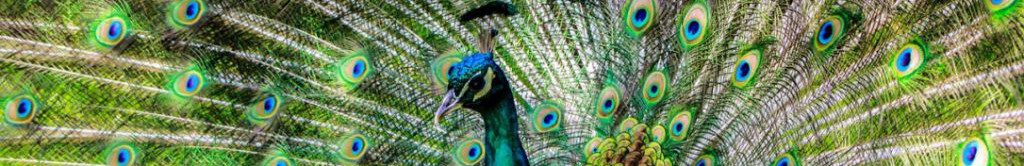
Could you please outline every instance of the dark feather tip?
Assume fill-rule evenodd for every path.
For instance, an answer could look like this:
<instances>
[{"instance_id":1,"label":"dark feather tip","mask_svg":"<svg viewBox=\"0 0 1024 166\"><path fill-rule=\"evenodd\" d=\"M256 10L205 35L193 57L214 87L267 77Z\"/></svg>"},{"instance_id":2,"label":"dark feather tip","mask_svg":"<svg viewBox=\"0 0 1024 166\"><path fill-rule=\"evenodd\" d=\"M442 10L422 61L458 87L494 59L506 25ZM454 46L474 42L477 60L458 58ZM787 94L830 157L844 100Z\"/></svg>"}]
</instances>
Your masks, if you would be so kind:
<instances>
[{"instance_id":1,"label":"dark feather tip","mask_svg":"<svg viewBox=\"0 0 1024 166\"><path fill-rule=\"evenodd\" d=\"M460 21L463 22L471 20L489 15L496 14L501 14L507 16L511 16L516 14L515 5L511 4L507 2L499 1L493 1L474 9L468 11L460 16Z\"/></svg>"}]
</instances>

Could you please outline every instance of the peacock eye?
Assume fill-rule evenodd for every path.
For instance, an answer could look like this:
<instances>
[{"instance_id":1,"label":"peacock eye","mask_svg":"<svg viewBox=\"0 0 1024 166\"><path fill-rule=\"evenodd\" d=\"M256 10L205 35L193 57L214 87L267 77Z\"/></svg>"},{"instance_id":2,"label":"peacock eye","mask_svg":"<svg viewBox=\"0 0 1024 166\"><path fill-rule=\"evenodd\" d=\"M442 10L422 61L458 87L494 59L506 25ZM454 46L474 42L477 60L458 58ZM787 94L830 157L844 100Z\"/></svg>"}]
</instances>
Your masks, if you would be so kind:
<instances>
[{"instance_id":1,"label":"peacock eye","mask_svg":"<svg viewBox=\"0 0 1024 166\"><path fill-rule=\"evenodd\" d=\"M473 89L474 90L481 90L484 86L484 80L480 77L476 77L470 81L470 83L469 87Z\"/></svg>"}]
</instances>

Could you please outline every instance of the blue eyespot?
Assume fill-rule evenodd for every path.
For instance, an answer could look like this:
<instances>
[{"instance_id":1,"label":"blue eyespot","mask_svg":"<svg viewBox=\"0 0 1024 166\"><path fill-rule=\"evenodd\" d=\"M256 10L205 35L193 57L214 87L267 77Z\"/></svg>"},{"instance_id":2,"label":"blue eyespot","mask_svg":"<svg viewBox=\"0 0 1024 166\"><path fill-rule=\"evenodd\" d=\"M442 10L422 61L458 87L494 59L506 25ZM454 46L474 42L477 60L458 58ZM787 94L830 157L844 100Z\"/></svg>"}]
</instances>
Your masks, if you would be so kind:
<instances>
[{"instance_id":1,"label":"blue eyespot","mask_svg":"<svg viewBox=\"0 0 1024 166\"><path fill-rule=\"evenodd\" d=\"M755 49L753 50L749 50L742 54L743 56L739 57L734 63L732 67L734 77L731 80L733 86L739 89L745 90L755 84L758 78L759 68L760 64L760 60L762 53L760 49Z\"/></svg>"},{"instance_id":2,"label":"blue eyespot","mask_svg":"<svg viewBox=\"0 0 1024 166\"><path fill-rule=\"evenodd\" d=\"M690 5L685 9L686 13L680 13L681 17L676 22L676 32L678 35L679 41L683 50L692 50L703 42L707 35L707 29L714 24L712 21L708 20L710 16L706 2L698 1L689 1Z\"/></svg>"},{"instance_id":3,"label":"blue eyespot","mask_svg":"<svg viewBox=\"0 0 1024 166\"><path fill-rule=\"evenodd\" d=\"M137 150L130 146L125 144L118 144L104 152L106 157L106 165L110 165L123 166L133 165L137 164L138 158L140 154Z\"/></svg>"},{"instance_id":4,"label":"blue eyespot","mask_svg":"<svg viewBox=\"0 0 1024 166\"><path fill-rule=\"evenodd\" d=\"M778 166L787 166L791 165L789 163L789 159L787 158L783 158L775 165Z\"/></svg>"},{"instance_id":5,"label":"blue eyespot","mask_svg":"<svg viewBox=\"0 0 1024 166\"><path fill-rule=\"evenodd\" d=\"M483 149L484 143L478 139L471 139L469 140L465 140L460 142L457 148L453 151L452 156L454 160L460 165L475 165L481 161L488 154L487 149Z\"/></svg>"},{"instance_id":6,"label":"blue eyespot","mask_svg":"<svg viewBox=\"0 0 1024 166\"><path fill-rule=\"evenodd\" d=\"M353 77L357 78L361 77L364 73L365 69L365 62L361 61L357 61L353 68L352 69ZM451 71L450 69L449 71Z\"/></svg>"},{"instance_id":7,"label":"blue eyespot","mask_svg":"<svg viewBox=\"0 0 1024 166\"><path fill-rule=\"evenodd\" d=\"M669 137L672 140L677 141L681 141L686 138L687 134L687 130L688 126L692 123L690 118L694 115L689 111L682 111L674 114L670 122L665 126L670 130Z\"/></svg>"},{"instance_id":8,"label":"blue eyespot","mask_svg":"<svg viewBox=\"0 0 1024 166\"><path fill-rule=\"evenodd\" d=\"M536 106L536 110L530 115L533 120L532 124L535 129L540 132L546 132L554 130L558 130L561 119L560 117L563 110L564 110L564 106L561 105L559 101L553 100L546 100Z\"/></svg>"},{"instance_id":9,"label":"blue eyespot","mask_svg":"<svg viewBox=\"0 0 1024 166\"><path fill-rule=\"evenodd\" d=\"M978 150L978 142L971 142L967 144L962 153L963 161L965 165L972 165L977 158Z\"/></svg>"},{"instance_id":10,"label":"blue eyespot","mask_svg":"<svg viewBox=\"0 0 1024 166\"><path fill-rule=\"evenodd\" d=\"M653 97L657 96L659 94L657 94L659 89L657 85L654 85L650 87L649 90L648 96Z\"/></svg>"},{"instance_id":11,"label":"blue eyespot","mask_svg":"<svg viewBox=\"0 0 1024 166\"><path fill-rule=\"evenodd\" d=\"M820 27L819 32L818 38L820 43L824 45L829 43L833 36L834 26L832 21L827 21Z\"/></svg>"},{"instance_id":12,"label":"blue eyespot","mask_svg":"<svg viewBox=\"0 0 1024 166\"><path fill-rule=\"evenodd\" d=\"M120 165L126 165L129 160L130 156L130 152L126 149L121 149L118 151L117 158L117 163Z\"/></svg>"},{"instance_id":13,"label":"blue eyespot","mask_svg":"<svg viewBox=\"0 0 1024 166\"><path fill-rule=\"evenodd\" d=\"M474 146L469 149L468 154L470 160L476 160L479 156L479 146L474 145Z\"/></svg>"},{"instance_id":14,"label":"blue eyespot","mask_svg":"<svg viewBox=\"0 0 1024 166\"><path fill-rule=\"evenodd\" d=\"M20 118L25 118L31 113L32 109L32 104L30 100L26 99L20 99L18 103L17 112L17 117Z\"/></svg>"},{"instance_id":15,"label":"blue eyespot","mask_svg":"<svg viewBox=\"0 0 1024 166\"><path fill-rule=\"evenodd\" d=\"M292 165L292 161L288 158L283 156L269 156L271 157L267 159L260 165L269 166L288 166Z\"/></svg>"},{"instance_id":16,"label":"blue eyespot","mask_svg":"<svg viewBox=\"0 0 1024 166\"><path fill-rule=\"evenodd\" d=\"M198 76L194 75L189 75L186 81L185 87L187 92L193 92L197 89L198 85L198 80L199 80Z\"/></svg>"},{"instance_id":17,"label":"blue eyespot","mask_svg":"<svg viewBox=\"0 0 1024 166\"><path fill-rule=\"evenodd\" d=\"M361 151L363 146L363 142L362 139L358 139L358 138L353 142L353 146L351 148L352 151L350 152L353 154L359 154Z\"/></svg>"},{"instance_id":18,"label":"blue eyespot","mask_svg":"<svg viewBox=\"0 0 1024 166\"><path fill-rule=\"evenodd\" d=\"M348 91L356 89L361 82L365 79L370 77L373 74L374 70L373 64L369 61L368 57L364 53L361 52L350 55L343 60L337 63L340 63L336 70L340 77L340 82L343 90Z\"/></svg>"},{"instance_id":19,"label":"blue eyespot","mask_svg":"<svg viewBox=\"0 0 1024 166\"><path fill-rule=\"evenodd\" d=\"M360 134L354 134L348 137L342 142L342 146L338 150L337 154L343 159L347 161L356 161L361 160L361 158L373 148L372 141L367 139L366 137Z\"/></svg>"},{"instance_id":20,"label":"blue eyespot","mask_svg":"<svg viewBox=\"0 0 1024 166\"><path fill-rule=\"evenodd\" d=\"M620 104L619 103L621 99L619 89L614 86L610 85L605 85L608 86L601 90L600 94L594 102L593 107L595 109L594 112L598 118L608 118L612 116Z\"/></svg>"},{"instance_id":21,"label":"blue eyespot","mask_svg":"<svg viewBox=\"0 0 1024 166\"><path fill-rule=\"evenodd\" d=\"M178 75L174 75L174 80L168 88L177 95L185 97L193 96L201 92L204 86L204 77L200 71L193 70L189 70L182 73Z\"/></svg>"},{"instance_id":22,"label":"blue eyespot","mask_svg":"<svg viewBox=\"0 0 1024 166\"><path fill-rule=\"evenodd\" d=\"M992 165L992 154L990 154L988 146L982 138L974 137L969 138L959 145L958 153L960 153L959 159L961 164L957 165L966 166L985 166Z\"/></svg>"},{"instance_id":23,"label":"blue eyespot","mask_svg":"<svg viewBox=\"0 0 1024 166\"><path fill-rule=\"evenodd\" d=\"M635 38L641 37L644 33L655 25L658 20L656 18L659 12L657 4L657 0L627 0L627 2L623 4L621 19L621 25L625 26L625 30L630 37Z\"/></svg>"},{"instance_id":24,"label":"blue eyespot","mask_svg":"<svg viewBox=\"0 0 1024 166\"><path fill-rule=\"evenodd\" d=\"M699 37L700 31L700 23L695 20L692 20L688 22L686 26L685 36L687 40L693 40Z\"/></svg>"},{"instance_id":25,"label":"blue eyespot","mask_svg":"<svg viewBox=\"0 0 1024 166\"><path fill-rule=\"evenodd\" d=\"M554 124L554 120L556 115L552 114L548 114L543 117L543 123L544 127L549 127Z\"/></svg>"},{"instance_id":26,"label":"blue eyespot","mask_svg":"<svg viewBox=\"0 0 1024 166\"><path fill-rule=\"evenodd\" d=\"M193 19L197 16L199 8L199 6L198 2L194 1L187 3L185 14L186 18L187 19L191 20Z\"/></svg>"},{"instance_id":27,"label":"blue eyespot","mask_svg":"<svg viewBox=\"0 0 1024 166\"><path fill-rule=\"evenodd\" d=\"M711 166L720 165L717 160L717 158L715 155L711 154L704 154L697 159L697 163L693 164L696 166Z\"/></svg>"},{"instance_id":28,"label":"blue eyespot","mask_svg":"<svg viewBox=\"0 0 1024 166\"><path fill-rule=\"evenodd\" d=\"M595 154L600 152L600 151L599 147L604 138L599 137L593 137L586 143L584 153L585 157L589 157Z\"/></svg>"},{"instance_id":29,"label":"blue eyespot","mask_svg":"<svg viewBox=\"0 0 1024 166\"><path fill-rule=\"evenodd\" d=\"M34 117L37 113L38 108L36 107L40 106L38 102L34 97L29 94L23 94L15 96L3 101L0 101L4 105L0 109L2 116L0 116L0 121L6 122L10 124L18 126L27 124L31 122Z\"/></svg>"},{"instance_id":30,"label":"blue eyespot","mask_svg":"<svg viewBox=\"0 0 1024 166\"><path fill-rule=\"evenodd\" d=\"M795 151L791 151L782 155L778 158L775 160L773 165L778 166L786 166L797 165L801 165L800 159L796 156Z\"/></svg>"},{"instance_id":31,"label":"blue eyespot","mask_svg":"<svg viewBox=\"0 0 1024 166\"><path fill-rule=\"evenodd\" d=\"M121 166L138 165L139 157L141 154L139 150L127 144L121 143L116 143L110 147L102 152L106 162L103 165Z\"/></svg>"},{"instance_id":32,"label":"blue eyespot","mask_svg":"<svg viewBox=\"0 0 1024 166\"><path fill-rule=\"evenodd\" d=\"M742 61L737 68L736 75L736 80L739 81L744 81L748 79L750 75L750 64L746 61Z\"/></svg>"},{"instance_id":33,"label":"blue eyespot","mask_svg":"<svg viewBox=\"0 0 1024 166\"><path fill-rule=\"evenodd\" d=\"M900 80L907 80L923 69L927 61L928 54L927 47L924 45L918 44L922 41L913 41L904 45L899 51L891 55L891 59L888 66Z\"/></svg>"},{"instance_id":34,"label":"blue eyespot","mask_svg":"<svg viewBox=\"0 0 1024 166\"><path fill-rule=\"evenodd\" d=\"M635 27L642 27L646 24L647 20L647 14L648 14L646 9L638 9L634 15L633 19L633 23Z\"/></svg>"},{"instance_id":35,"label":"blue eyespot","mask_svg":"<svg viewBox=\"0 0 1024 166\"><path fill-rule=\"evenodd\" d=\"M94 44L103 48L109 49L120 44L125 38L131 34L132 27L130 22L124 18L120 17L116 15L112 15L105 18L95 20L95 24L90 25L92 26L90 34L91 35L90 39L94 40Z\"/></svg>"},{"instance_id":36,"label":"blue eyespot","mask_svg":"<svg viewBox=\"0 0 1024 166\"><path fill-rule=\"evenodd\" d=\"M646 93L646 95L642 95L644 103L648 106L652 106L656 104L665 98L666 91L663 91L663 89L668 89L668 79L664 71L653 71L648 73L643 81L642 88L640 91L642 93Z\"/></svg>"},{"instance_id":37,"label":"blue eyespot","mask_svg":"<svg viewBox=\"0 0 1024 166\"><path fill-rule=\"evenodd\" d=\"M187 28L192 26L200 22L203 18L206 11L206 5L203 1L205 0L172 0L171 6L169 6L167 11L168 15L168 20L171 25L175 28ZM270 166L270 163L266 164Z\"/></svg>"},{"instance_id":38,"label":"blue eyespot","mask_svg":"<svg viewBox=\"0 0 1024 166\"><path fill-rule=\"evenodd\" d=\"M995 5L1001 5L1003 2L1003 0L991 0L991 3Z\"/></svg>"},{"instance_id":39,"label":"blue eyespot","mask_svg":"<svg viewBox=\"0 0 1024 166\"><path fill-rule=\"evenodd\" d=\"M673 126L673 134L677 135L681 134L681 133L683 130L684 125L681 123L675 123Z\"/></svg>"},{"instance_id":40,"label":"blue eyespot","mask_svg":"<svg viewBox=\"0 0 1024 166\"><path fill-rule=\"evenodd\" d=\"M277 103L276 104L276 99L273 97L269 97L264 100L263 109L266 115L272 113Z\"/></svg>"},{"instance_id":41,"label":"blue eyespot","mask_svg":"<svg viewBox=\"0 0 1024 166\"><path fill-rule=\"evenodd\" d=\"M909 47L902 52L898 58L897 69L902 72L904 72L908 69L911 62L911 53L912 51Z\"/></svg>"},{"instance_id":42,"label":"blue eyespot","mask_svg":"<svg viewBox=\"0 0 1024 166\"><path fill-rule=\"evenodd\" d=\"M245 112L246 120L257 126L264 126L270 123L270 119L274 118L281 110L283 105L286 101L273 92L269 91L265 91L261 99L257 98L258 100L251 104L250 108ZM268 162L267 165L272 164L272 162Z\"/></svg>"},{"instance_id":43,"label":"blue eyespot","mask_svg":"<svg viewBox=\"0 0 1024 166\"><path fill-rule=\"evenodd\" d=\"M110 40L116 40L120 35L122 31L122 23L119 21L114 21L113 23L112 21L107 32L107 38Z\"/></svg>"}]
</instances>

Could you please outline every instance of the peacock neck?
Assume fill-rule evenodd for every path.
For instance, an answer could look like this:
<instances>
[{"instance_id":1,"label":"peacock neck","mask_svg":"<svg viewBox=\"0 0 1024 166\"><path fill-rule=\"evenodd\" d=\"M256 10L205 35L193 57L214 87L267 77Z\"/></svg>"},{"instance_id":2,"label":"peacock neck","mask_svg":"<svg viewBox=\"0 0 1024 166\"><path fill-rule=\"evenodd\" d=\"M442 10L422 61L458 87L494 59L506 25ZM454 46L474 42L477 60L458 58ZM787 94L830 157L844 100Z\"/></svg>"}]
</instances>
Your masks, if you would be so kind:
<instances>
[{"instance_id":1,"label":"peacock neck","mask_svg":"<svg viewBox=\"0 0 1024 166\"><path fill-rule=\"evenodd\" d=\"M514 101L511 96L511 90L501 95L503 95L500 101L491 107L485 108L490 110L480 110L482 116L484 120L486 131L486 135L485 146L488 153L485 157L485 164L493 166L524 165L529 165L528 160L518 135L518 116L516 113Z\"/></svg>"}]
</instances>

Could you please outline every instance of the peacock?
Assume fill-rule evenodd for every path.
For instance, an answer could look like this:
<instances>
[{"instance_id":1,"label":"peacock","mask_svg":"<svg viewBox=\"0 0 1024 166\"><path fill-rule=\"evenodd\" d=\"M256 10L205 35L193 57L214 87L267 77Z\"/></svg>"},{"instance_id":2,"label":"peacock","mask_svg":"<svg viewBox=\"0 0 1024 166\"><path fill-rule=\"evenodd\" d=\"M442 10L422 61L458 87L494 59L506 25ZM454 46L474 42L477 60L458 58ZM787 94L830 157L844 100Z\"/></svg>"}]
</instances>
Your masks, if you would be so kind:
<instances>
[{"instance_id":1,"label":"peacock","mask_svg":"<svg viewBox=\"0 0 1024 166\"><path fill-rule=\"evenodd\" d=\"M1024 3L1013 0L585 0L479 0L457 1L423 0L266 0L244 1L204 0L4 0L0 8L0 165L500 165L689 165L698 166L753 165L797 166L804 165L1024 165Z\"/></svg>"}]
</instances>

